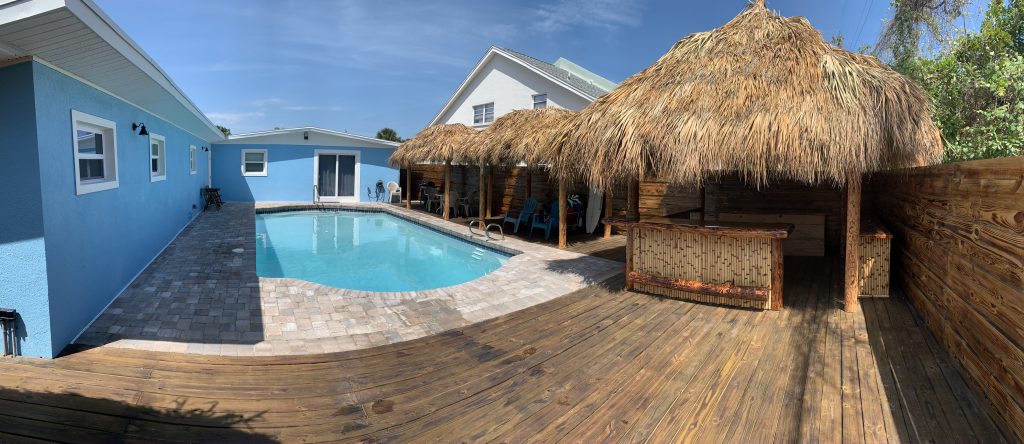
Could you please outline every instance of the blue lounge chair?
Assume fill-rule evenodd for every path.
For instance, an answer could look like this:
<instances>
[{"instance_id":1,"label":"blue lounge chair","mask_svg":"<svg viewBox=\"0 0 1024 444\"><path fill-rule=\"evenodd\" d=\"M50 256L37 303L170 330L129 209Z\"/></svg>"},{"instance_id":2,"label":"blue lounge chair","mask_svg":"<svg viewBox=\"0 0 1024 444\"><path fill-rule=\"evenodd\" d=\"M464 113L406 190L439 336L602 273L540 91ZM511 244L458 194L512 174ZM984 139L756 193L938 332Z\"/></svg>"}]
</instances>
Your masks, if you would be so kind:
<instances>
[{"instance_id":1,"label":"blue lounge chair","mask_svg":"<svg viewBox=\"0 0 1024 444\"><path fill-rule=\"evenodd\" d=\"M529 221L531 216L536 208L537 202L535 198L531 197L524 202L523 208L518 213L514 213L510 211L504 214L502 225L506 223L514 223L514 229L513 233L517 233L520 225Z\"/></svg>"},{"instance_id":2,"label":"blue lounge chair","mask_svg":"<svg viewBox=\"0 0 1024 444\"><path fill-rule=\"evenodd\" d=\"M559 213L558 203L554 204L552 204L551 211L546 219L542 220L542 215L538 214L534 215L529 235L532 236L534 229L539 228L544 229L545 233L545 240L549 240L552 229L558 227Z\"/></svg>"}]
</instances>

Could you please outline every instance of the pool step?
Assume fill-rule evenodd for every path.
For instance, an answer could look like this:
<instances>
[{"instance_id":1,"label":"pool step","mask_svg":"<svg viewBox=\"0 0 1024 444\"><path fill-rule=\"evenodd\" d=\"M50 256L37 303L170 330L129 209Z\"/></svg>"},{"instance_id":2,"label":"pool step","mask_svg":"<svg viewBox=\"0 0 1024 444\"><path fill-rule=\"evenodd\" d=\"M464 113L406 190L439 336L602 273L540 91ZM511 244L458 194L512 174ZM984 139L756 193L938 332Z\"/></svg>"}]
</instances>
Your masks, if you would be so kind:
<instances>
[{"instance_id":1,"label":"pool step","mask_svg":"<svg viewBox=\"0 0 1024 444\"><path fill-rule=\"evenodd\" d=\"M482 249L483 248L475 247L473 254L472 252L472 257L477 260L481 260L486 253L486 250Z\"/></svg>"}]
</instances>

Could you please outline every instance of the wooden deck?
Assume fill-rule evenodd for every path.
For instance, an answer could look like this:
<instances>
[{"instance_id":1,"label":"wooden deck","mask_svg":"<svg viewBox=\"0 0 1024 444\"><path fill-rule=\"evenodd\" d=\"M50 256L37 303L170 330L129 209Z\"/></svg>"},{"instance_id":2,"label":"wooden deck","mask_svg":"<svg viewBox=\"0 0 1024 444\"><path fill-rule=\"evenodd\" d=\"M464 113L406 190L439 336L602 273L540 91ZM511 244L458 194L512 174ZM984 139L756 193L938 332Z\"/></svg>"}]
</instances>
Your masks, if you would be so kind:
<instances>
[{"instance_id":1,"label":"wooden deck","mask_svg":"<svg viewBox=\"0 0 1024 444\"><path fill-rule=\"evenodd\" d=\"M787 308L780 312L757 312L694 304L621 291L622 277L541 305L452 332L403 343L340 354L265 358L210 357L102 348L81 351L55 360L0 359L0 441L54 440L76 442L137 441L296 441L501 442L548 441L664 442L673 441L722 442L1001 442L1005 440L944 354L901 299L863 300L863 313L847 314L837 309L842 294L832 273L818 260L787 260ZM576 243L575 248L614 254L614 240Z\"/></svg>"}]
</instances>

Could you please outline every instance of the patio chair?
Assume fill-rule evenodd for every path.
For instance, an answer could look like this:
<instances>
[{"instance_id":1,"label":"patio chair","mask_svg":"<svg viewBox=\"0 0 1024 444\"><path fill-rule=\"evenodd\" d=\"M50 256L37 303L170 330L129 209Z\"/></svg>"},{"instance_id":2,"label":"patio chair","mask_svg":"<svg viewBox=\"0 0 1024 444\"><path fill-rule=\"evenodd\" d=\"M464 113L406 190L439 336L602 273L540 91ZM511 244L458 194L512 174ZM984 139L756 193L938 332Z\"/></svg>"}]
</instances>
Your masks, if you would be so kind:
<instances>
[{"instance_id":1,"label":"patio chair","mask_svg":"<svg viewBox=\"0 0 1024 444\"><path fill-rule=\"evenodd\" d=\"M456 201L456 206L463 211L463 214L468 217L473 216L473 209L477 207L479 200L479 191L475 190L468 196L462 197Z\"/></svg>"},{"instance_id":2,"label":"patio chair","mask_svg":"<svg viewBox=\"0 0 1024 444\"><path fill-rule=\"evenodd\" d=\"M369 201L371 201L375 200L375 198L371 187L367 187L367 196Z\"/></svg>"},{"instance_id":3,"label":"patio chair","mask_svg":"<svg viewBox=\"0 0 1024 444\"><path fill-rule=\"evenodd\" d=\"M422 192L425 208L427 212L431 212L432 206L435 204L439 204L437 189L433 187L424 187Z\"/></svg>"},{"instance_id":4,"label":"patio chair","mask_svg":"<svg viewBox=\"0 0 1024 444\"><path fill-rule=\"evenodd\" d=\"M558 227L559 212L559 206L557 202L551 205L551 210L546 219L543 218L543 215L539 214L534 215L529 234L529 236L532 236L534 229L540 228L545 231L545 240L549 240L552 229Z\"/></svg>"},{"instance_id":5,"label":"patio chair","mask_svg":"<svg viewBox=\"0 0 1024 444\"><path fill-rule=\"evenodd\" d=\"M531 216L535 210L537 205L536 199L530 196L524 203L523 207L518 213L511 211L505 213L503 217L502 226L506 223L514 223L514 228L513 233L517 233L520 225L529 221Z\"/></svg>"},{"instance_id":6,"label":"patio chair","mask_svg":"<svg viewBox=\"0 0 1024 444\"><path fill-rule=\"evenodd\" d=\"M395 203L395 197L399 198L398 199L398 203L401 203L402 199L401 195L402 189L397 183L393 181L389 181L387 184L387 198L389 203Z\"/></svg>"}]
</instances>

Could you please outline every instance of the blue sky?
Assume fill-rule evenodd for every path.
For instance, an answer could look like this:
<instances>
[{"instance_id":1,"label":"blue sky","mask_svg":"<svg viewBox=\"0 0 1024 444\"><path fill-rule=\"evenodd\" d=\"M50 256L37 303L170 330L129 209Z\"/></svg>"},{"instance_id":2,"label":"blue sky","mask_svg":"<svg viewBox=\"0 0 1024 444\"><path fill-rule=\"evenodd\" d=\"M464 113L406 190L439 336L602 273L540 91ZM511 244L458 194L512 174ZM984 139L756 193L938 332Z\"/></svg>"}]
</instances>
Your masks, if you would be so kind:
<instances>
[{"instance_id":1,"label":"blue sky","mask_svg":"<svg viewBox=\"0 0 1024 444\"><path fill-rule=\"evenodd\" d=\"M96 0L99 5L155 60L214 122L231 128L235 134L279 127L315 126L373 136L380 127L390 126L407 138L427 124L491 45L508 47L549 62L563 56L616 83L651 64L675 42L690 33L716 28L738 14L746 0L685 1L633 0L473 1L267 0L180 0L172 1ZM786 16L806 16L827 38L842 32L848 49L874 43L888 11L890 0L768 0L768 6Z\"/></svg>"}]
</instances>

